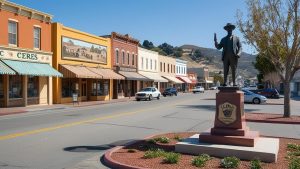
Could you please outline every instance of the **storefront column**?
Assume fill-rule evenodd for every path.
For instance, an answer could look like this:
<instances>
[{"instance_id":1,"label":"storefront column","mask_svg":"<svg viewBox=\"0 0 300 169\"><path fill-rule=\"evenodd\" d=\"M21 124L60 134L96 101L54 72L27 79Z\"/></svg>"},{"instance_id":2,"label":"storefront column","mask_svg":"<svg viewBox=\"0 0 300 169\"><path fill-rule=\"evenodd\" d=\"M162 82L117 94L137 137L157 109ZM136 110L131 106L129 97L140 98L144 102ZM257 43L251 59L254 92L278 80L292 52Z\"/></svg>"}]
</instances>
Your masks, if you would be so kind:
<instances>
[{"instance_id":1,"label":"storefront column","mask_svg":"<svg viewBox=\"0 0 300 169\"><path fill-rule=\"evenodd\" d=\"M24 106L27 106L27 90L28 86L27 88L28 84L28 80L27 75L23 75L22 78L23 85L22 86L23 97L24 103L23 102Z\"/></svg>"},{"instance_id":2,"label":"storefront column","mask_svg":"<svg viewBox=\"0 0 300 169\"><path fill-rule=\"evenodd\" d=\"M4 107L8 107L9 105L9 75L4 75L4 80L3 78L4 82L4 85L3 83L4 86L3 85L4 88Z\"/></svg>"},{"instance_id":3,"label":"storefront column","mask_svg":"<svg viewBox=\"0 0 300 169\"><path fill-rule=\"evenodd\" d=\"M52 91L53 87L52 89L53 84L52 77L48 77L50 78L47 78L48 82L47 85L48 83L47 87L48 101L48 105L52 105L53 103L53 92Z\"/></svg>"}]
</instances>

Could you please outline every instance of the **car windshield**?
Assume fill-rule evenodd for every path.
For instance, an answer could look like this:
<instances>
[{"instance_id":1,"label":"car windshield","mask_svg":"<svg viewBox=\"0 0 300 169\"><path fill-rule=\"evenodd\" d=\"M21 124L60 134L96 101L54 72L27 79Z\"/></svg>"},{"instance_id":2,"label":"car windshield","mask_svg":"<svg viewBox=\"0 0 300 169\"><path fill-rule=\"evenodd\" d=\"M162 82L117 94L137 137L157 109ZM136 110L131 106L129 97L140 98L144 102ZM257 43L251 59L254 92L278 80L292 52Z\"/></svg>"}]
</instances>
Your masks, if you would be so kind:
<instances>
[{"instance_id":1,"label":"car windshield","mask_svg":"<svg viewBox=\"0 0 300 169\"><path fill-rule=\"evenodd\" d=\"M248 90L242 90L243 92L249 94L250 95L254 94L254 93Z\"/></svg>"},{"instance_id":2,"label":"car windshield","mask_svg":"<svg viewBox=\"0 0 300 169\"><path fill-rule=\"evenodd\" d=\"M140 91L146 91L144 92L152 91L152 88L144 88Z\"/></svg>"},{"instance_id":3,"label":"car windshield","mask_svg":"<svg viewBox=\"0 0 300 169\"><path fill-rule=\"evenodd\" d=\"M173 88L166 88L168 89L164 89L167 91L171 90Z\"/></svg>"}]
</instances>

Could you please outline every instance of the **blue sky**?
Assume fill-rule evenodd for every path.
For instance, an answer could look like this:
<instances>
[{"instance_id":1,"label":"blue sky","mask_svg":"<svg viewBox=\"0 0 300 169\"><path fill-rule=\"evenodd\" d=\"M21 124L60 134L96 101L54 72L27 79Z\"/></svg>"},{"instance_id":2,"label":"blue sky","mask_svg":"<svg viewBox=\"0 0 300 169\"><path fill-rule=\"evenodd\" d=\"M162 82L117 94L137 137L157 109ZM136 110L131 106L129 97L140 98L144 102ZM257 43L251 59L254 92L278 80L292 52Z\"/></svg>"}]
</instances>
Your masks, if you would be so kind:
<instances>
[{"instance_id":1,"label":"blue sky","mask_svg":"<svg viewBox=\"0 0 300 169\"><path fill-rule=\"evenodd\" d=\"M227 34L223 27L227 22L236 23L236 13L239 8L246 16L246 2L243 0L83 0L10 0L14 2L32 8L54 15L53 21L62 23L66 26L97 35L106 35L114 31L124 34L129 34L142 42L146 39L151 41L156 45L166 42L174 46L180 46L184 44L191 44L204 47L214 48L213 37L214 32L216 32L219 40ZM243 47L245 52L253 53L254 49L244 43ZM244 41L240 32L237 28L233 33L237 35Z\"/></svg>"}]
</instances>

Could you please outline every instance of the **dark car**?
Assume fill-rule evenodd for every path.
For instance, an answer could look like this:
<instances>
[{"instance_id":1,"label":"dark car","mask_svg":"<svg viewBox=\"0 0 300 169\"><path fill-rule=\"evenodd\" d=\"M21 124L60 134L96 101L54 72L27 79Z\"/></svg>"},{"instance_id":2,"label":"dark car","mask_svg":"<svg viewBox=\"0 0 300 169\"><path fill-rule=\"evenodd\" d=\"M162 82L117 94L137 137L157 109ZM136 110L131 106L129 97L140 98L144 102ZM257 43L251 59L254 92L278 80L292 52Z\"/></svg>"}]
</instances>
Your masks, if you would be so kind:
<instances>
[{"instance_id":1,"label":"dark car","mask_svg":"<svg viewBox=\"0 0 300 169\"><path fill-rule=\"evenodd\" d=\"M257 94L263 95L264 96L268 98L279 98L279 91L278 93L277 89L271 88L265 88L267 89L254 90L250 90L253 92Z\"/></svg>"},{"instance_id":2,"label":"dark car","mask_svg":"<svg viewBox=\"0 0 300 169\"><path fill-rule=\"evenodd\" d=\"M173 96L173 95L177 96L177 89L175 88L167 88L167 90L166 88L162 94L164 97L169 96Z\"/></svg>"}]
</instances>

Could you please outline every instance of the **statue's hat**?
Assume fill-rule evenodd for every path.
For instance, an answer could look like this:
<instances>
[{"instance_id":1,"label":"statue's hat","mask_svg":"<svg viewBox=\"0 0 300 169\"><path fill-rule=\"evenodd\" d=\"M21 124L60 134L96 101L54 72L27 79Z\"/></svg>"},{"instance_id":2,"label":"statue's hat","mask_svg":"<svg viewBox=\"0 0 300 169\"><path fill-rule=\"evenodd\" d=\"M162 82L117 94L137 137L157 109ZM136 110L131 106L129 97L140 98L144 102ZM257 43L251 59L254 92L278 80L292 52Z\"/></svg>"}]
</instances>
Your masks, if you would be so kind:
<instances>
[{"instance_id":1,"label":"statue's hat","mask_svg":"<svg viewBox=\"0 0 300 169\"><path fill-rule=\"evenodd\" d=\"M224 25L224 29L227 30L229 29L234 30L235 29L235 25L231 24L232 23L227 23L225 27Z\"/></svg>"}]
</instances>

